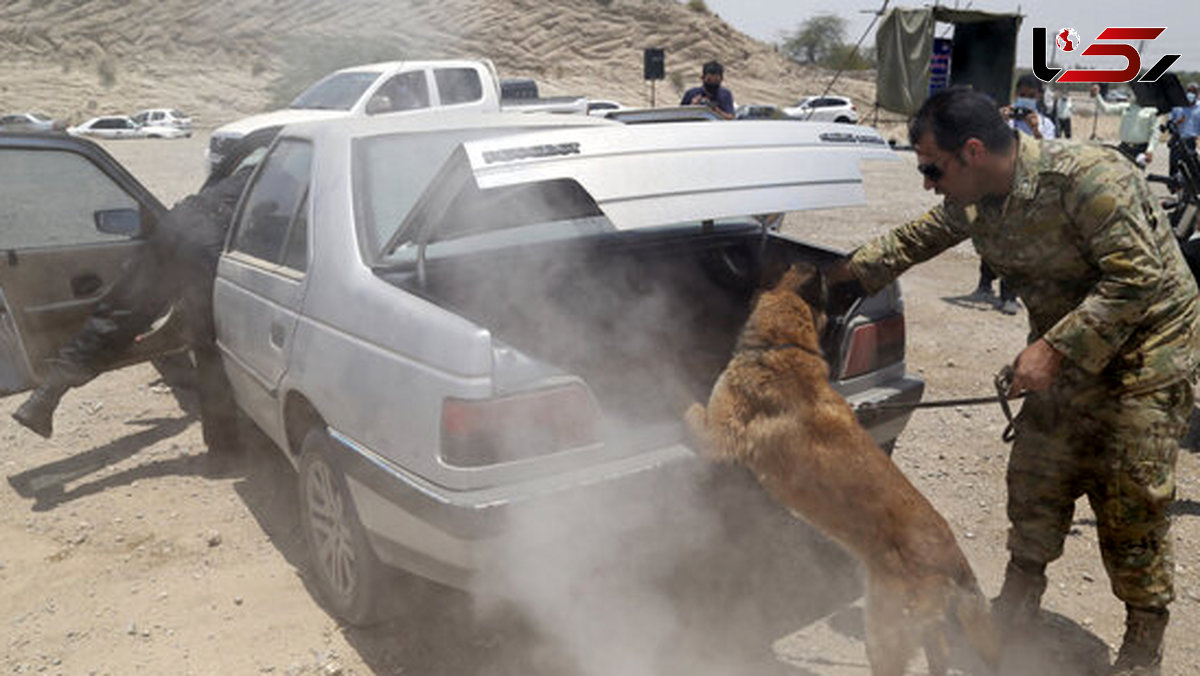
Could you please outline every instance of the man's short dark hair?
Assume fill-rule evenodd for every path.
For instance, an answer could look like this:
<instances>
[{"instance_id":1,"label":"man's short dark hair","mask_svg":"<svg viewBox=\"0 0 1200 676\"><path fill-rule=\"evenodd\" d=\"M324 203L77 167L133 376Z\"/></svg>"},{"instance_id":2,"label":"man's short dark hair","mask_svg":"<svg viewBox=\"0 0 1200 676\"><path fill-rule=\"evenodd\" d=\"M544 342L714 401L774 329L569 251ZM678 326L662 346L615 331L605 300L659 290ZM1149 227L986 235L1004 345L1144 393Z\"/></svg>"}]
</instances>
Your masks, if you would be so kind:
<instances>
[{"instance_id":1,"label":"man's short dark hair","mask_svg":"<svg viewBox=\"0 0 1200 676\"><path fill-rule=\"evenodd\" d=\"M1043 91L1044 85L1042 81L1032 74L1023 74L1018 79L1016 83L1016 89L1033 89L1040 92Z\"/></svg>"},{"instance_id":2,"label":"man's short dark hair","mask_svg":"<svg viewBox=\"0 0 1200 676\"><path fill-rule=\"evenodd\" d=\"M939 148L949 152L958 152L970 138L978 138L990 152L1008 151L1013 142L1013 132L999 112L998 106L992 98L967 86L954 86L940 91L928 98L918 111L909 129L909 142L915 146L926 133L932 133Z\"/></svg>"},{"instance_id":3,"label":"man's short dark hair","mask_svg":"<svg viewBox=\"0 0 1200 676\"><path fill-rule=\"evenodd\" d=\"M722 64L716 61L711 61L703 64L702 74L705 75L713 74L714 75L723 76L723 72L724 70Z\"/></svg>"}]
</instances>

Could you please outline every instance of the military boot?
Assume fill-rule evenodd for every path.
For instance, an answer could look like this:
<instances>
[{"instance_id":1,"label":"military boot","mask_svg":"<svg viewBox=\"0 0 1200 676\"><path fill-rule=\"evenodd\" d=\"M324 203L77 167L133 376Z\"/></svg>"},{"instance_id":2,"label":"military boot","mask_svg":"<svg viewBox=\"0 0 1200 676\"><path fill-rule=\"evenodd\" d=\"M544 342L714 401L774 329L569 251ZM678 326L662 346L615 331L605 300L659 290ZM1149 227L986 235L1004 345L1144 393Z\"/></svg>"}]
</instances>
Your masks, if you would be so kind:
<instances>
[{"instance_id":1,"label":"military boot","mask_svg":"<svg viewBox=\"0 0 1200 676\"><path fill-rule=\"evenodd\" d=\"M1047 584L1044 564L1013 557L1007 564L1004 581L999 596L994 599L991 605L993 616L1002 632L1007 636L1023 630L1031 630L1037 618L1041 600Z\"/></svg>"},{"instance_id":2,"label":"military boot","mask_svg":"<svg viewBox=\"0 0 1200 676\"><path fill-rule=\"evenodd\" d=\"M43 381L30 396L12 415L15 420L25 427L44 438L50 438L52 434L52 421L54 413L63 395L71 388L88 382L95 375L80 366L58 359L52 365Z\"/></svg>"},{"instance_id":3,"label":"military boot","mask_svg":"<svg viewBox=\"0 0 1200 676\"><path fill-rule=\"evenodd\" d=\"M1164 608L1137 608L1127 605L1126 631L1116 660L1110 673L1116 676L1157 676L1161 673L1162 651L1162 642L1165 630L1169 621L1169 611Z\"/></svg>"}]
</instances>

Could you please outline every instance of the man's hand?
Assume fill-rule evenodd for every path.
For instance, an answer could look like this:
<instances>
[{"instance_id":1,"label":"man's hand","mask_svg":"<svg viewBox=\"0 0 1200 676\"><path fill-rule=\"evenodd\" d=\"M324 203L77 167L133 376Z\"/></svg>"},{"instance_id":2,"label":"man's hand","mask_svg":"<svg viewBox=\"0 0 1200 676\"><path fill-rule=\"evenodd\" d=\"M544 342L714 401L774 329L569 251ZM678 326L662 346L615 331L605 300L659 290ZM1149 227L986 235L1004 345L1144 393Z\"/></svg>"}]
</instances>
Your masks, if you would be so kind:
<instances>
[{"instance_id":1,"label":"man's hand","mask_svg":"<svg viewBox=\"0 0 1200 676\"><path fill-rule=\"evenodd\" d=\"M1043 137L1040 127L1040 121L1037 113L1032 111L1023 118L1030 129L1034 138L1038 139L1042 139Z\"/></svg>"},{"instance_id":2,"label":"man's hand","mask_svg":"<svg viewBox=\"0 0 1200 676\"><path fill-rule=\"evenodd\" d=\"M1011 398L1028 391L1039 392L1049 388L1060 367L1063 355L1056 350L1043 338L1039 339L1025 348L1015 359L1013 380L1008 393Z\"/></svg>"}]
</instances>

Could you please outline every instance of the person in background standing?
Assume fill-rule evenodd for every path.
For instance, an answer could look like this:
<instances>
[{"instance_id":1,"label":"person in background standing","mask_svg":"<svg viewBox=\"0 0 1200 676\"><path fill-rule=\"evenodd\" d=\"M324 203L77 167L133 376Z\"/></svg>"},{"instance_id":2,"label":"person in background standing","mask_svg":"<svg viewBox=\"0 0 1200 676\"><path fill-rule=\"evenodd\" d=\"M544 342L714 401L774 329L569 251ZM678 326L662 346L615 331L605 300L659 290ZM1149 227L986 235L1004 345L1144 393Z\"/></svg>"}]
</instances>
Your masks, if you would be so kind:
<instances>
[{"instance_id":1,"label":"person in background standing","mask_svg":"<svg viewBox=\"0 0 1200 676\"><path fill-rule=\"evenodd\" d=\"M684 95L680 104L684 106L695 105L706 105L724 120L734 119L735 113L734 99L730 90L722 86L724 68L718 61L711 61L703 65L702 74L702 86L689 89Z\"/></svg>"},{"instance_id":2,"label":"person in background standing","mask_svg":"<svg viewBox=\"0 0 1200 676\"><path fill-rule=\"evenodd\" d=\"M1098 109L1107 114L1121 114L1118 150L1141 168L1145 168L1152 160L1158 141L1159 134L1158 123L1159 115L1156 108L1140 106L1136 101L1109 103L1101 96L1099 86L1092 85L1091 94Z\"/></svg>"},{"instance_id":3,"label":"person in background standing","mask_svg":"<svg viewBox=\"0 0 1200 676\"><path fill-rule=\"evenodd\" d=\"M1200 101L1197 101L1197 94L1200 87L1195 81L1187 86L1187 97L1188 105L1171 109L1170 120L1176 124L1179 136L1186 148L1195 151L1197 136L1200 136ZM1170 153L1170 174L1174 175L1182 158L1180 151L1172 149Z\"/></svg>"}]
</instances>

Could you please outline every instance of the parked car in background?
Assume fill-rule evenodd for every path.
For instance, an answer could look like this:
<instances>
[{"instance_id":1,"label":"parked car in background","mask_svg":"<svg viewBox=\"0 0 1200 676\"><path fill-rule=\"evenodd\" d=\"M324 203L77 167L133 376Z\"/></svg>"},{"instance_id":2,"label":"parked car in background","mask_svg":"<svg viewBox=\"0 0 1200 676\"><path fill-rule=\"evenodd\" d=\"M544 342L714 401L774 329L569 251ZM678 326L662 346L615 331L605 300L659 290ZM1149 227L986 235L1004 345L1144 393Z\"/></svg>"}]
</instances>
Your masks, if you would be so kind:
<instances>
[{"instance_id":1,"label":"parked car in background","mask_svg":"<svg viewBox=\"0 0 1200 676\"><path fill-rule=\"evenodd\" d=\"M614 110L604 111L603 118L629 124L648 124L672 122L718 121L722 120L709 106L671 106L652 108L625 108Z\"/></svg>"},{"instance_id":2,"label":"parked car in background","mask_svg":"<svg viewBox=\"0 0 1200 676\"><path fill-rule=\"evenodd\" d=\"M588 115L599 117L604 117L609 111L626 109L628 107L613 100L587 99L586 110Z\"/></svg>"},{"instance_id":3,"label":"parked car in background","mask_svg":"<svg viewBox=\"0 0 1200 676\"><path fill-rule=\"evenodd\" d=\"M186 138L191 136L191 130L168 125L148 125L140 127L141 137L148 138L163 138L167 139L182 138Z\"/></svg>"},{"instance_id":4,"label":"parked car in background","mask_svg":"<svg viewBox=\"0 0 1200 676\"><path fill-rule=\"evenodd\" d=\"M143 136L142 128L131 118L127 116L103 116L93 118L79 125L68 128L66 133L77 136L89 136L108 139L138 138Z\"/></svg>"},{"instance_id":5,"label":"parked car in background","mask_svg":"<svg viewBox=\"0 0 1200 676\"><path fill-rule=\"evenodd\" d=\"M856 107L848 97L832 95L824 96L809 96L800 100L796 106L783 109L784 114L793 118L810 121L818 121L844 123L858 123L858 116Z\"/></svg>"},{"instance_id":6,"label":"parked car in background","mask_svg":"<svg viewBox=\"0 0 1200 676\"><path fill-rule=\"evenodd\" d=\"M13 113L0 116L0 132L44 132L64 129L66 125L61 121L54 120L43 114L31 112L24 113Z\"/></svg>"},{"instance_id":7,"label":"parked car in background","mask_svg":"<svg viewBox=\"0 0 1200 676\"><path fill-rule=\"evenodd\" d=\"M332 73L309 87L296 97L287 108L252 116L221 126L212 132L206 154L210 171L216 167L229 149L241 138L254 131L300 122L347 117L370 117L383 114L417 114L435 109L465 110L495 112L500 108L500 86L493 64L486 60L437 60L384 62L347 68Z\"/></svg>"},{"instance_id":8,"label":"parked car in background","mask_svg":"<svg viewBox=\"0 0 1200 676\"><path fill-rule=\"evenodd\" d=\"M138 124L147 127L173 127L187 131L189 137L193 124L192 119L176 109L157 108L140 111L131 117Z\"/></svg>"},{"instance_id":9,"label":"parked car in background","mask_svg":"<svg viewBox=\"0 0 1200 676\"><path fill-rule=\"evenodd\" d=\"M775 119L784 119L788 118L778 106L758 104L739 105L736 110L735 119L752 119L756 120Z\"/></svg>"}]
</instances>

